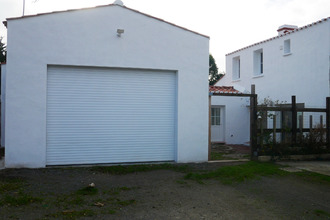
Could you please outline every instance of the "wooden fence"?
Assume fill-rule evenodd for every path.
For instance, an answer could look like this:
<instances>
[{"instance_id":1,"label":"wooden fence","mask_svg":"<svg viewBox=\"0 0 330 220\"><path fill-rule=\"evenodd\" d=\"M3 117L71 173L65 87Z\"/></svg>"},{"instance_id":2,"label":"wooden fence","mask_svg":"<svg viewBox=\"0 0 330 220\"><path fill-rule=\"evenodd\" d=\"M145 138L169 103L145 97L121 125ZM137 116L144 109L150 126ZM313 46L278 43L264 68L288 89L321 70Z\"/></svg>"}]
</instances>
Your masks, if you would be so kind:
<instances>
[{"instance_id":1,"label":"wooden fence","mask_svg":"<svg viewBox=\"0 0 330 220\"><path fill-rule=\"evenodd\" d=\"M319 141L324 142L326 145L327 149L330 149L330 97L326 97L326 108L306 108L296 103L296 97L292 95L292 104L280 105L272 107L268 106L257 106L257 96L255 93L255 89L252 87L250 103L250 127L251 159L259 155L258 151L264 143L263 137L265 133L271 134L272 143L285 142L296 146L302 138L304 133L312 134L315 127L313 127L313 121L316 118L309 114L309 127L304 127L303 116L303 112L314 113L321 113L318 125L325 134L321 133ZM268 129L268 126L264 126L265 117L260 117L260 114L268 116L268 112L280 112L281 119L277 118L277 114L272 114L271 116L273 124ZM292 118L288 124L288 118L283 118L284 112ZM324 123L324 119L323 115L325 115L325 125Z\"/></svg>"}]
</instances>

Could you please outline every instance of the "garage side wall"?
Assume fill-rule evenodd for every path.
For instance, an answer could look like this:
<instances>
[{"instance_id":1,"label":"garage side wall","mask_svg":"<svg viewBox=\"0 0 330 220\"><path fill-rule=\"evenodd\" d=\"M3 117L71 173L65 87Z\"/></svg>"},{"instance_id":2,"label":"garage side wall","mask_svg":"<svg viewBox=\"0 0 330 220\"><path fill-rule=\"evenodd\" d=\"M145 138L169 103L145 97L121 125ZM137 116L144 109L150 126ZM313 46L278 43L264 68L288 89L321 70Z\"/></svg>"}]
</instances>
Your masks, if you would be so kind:
<instances>
[{"instance_id":1,"label":"garage side wall","mask_svg":"<svg viewBox=\"0 0 330 220\"><path fill-rule=\"evenodd\" d=\"M1 147L4 147L5 145L5 104L6 82L6 64L1 64L1 100Z\"/></svg>"},{"instance_id":2,"label":"garage side wall","mask_svg":"<svg viewBox=\"0 0 330 220\"><path fill-rule=\"evenodd\" d=\"M6 159L5 167L46 167L46 141L47 65L53 65L144 69L177 71L177 137L176 162L199 162L207 160L208 150L207 144L208 118L208 67L209 39L205 37L119 6L110 6L97 8L58 13L8 20L7 65L6 104ZM116 29L124 29L124 33L118 38Z\"/></svg>"}]
</instances>

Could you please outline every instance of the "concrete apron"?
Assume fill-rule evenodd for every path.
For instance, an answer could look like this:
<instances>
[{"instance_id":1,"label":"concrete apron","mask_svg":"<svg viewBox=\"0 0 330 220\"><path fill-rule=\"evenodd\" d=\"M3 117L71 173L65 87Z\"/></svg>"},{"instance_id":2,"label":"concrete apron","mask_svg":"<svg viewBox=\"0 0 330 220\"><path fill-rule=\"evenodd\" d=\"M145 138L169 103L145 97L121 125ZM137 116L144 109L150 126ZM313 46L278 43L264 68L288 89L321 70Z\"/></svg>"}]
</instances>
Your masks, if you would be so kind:
<instances>
[{"instance_id":1,"label":"concrete apron","mask_svg":"<svg viewBox=\"0 0 330 220\"><path fill-rule=\"evenodd\" d=\"M283 162L278 162L276 163L282 165L286 166L290 166L282 169L289 172L298 172L304 170L312 172L320 173L321 174L330 176L330 161L299 161L293 162L287 161L289 162L281 161Z\"/></svg>"},{"instance_id":2,"label":"concrete apron","mask_svg":"<svg viewBox=\"0 0 330 220\"><path fill-rule=\"evenodd\" d=\"M0 161L0 170L4 169L5 168L4 163L4 158L1 158Z\"/></svg>"},{"instance_id":3,"label":"concrete apron","mask_svg":"<svg viewBox=\"0 0 330 220\"><path fill-rule=\"evenodd\" d=\"M6 169L5 168L5 161L6 160L2 159L0 161L0 170Z\"/></svg>"}]
</instances>

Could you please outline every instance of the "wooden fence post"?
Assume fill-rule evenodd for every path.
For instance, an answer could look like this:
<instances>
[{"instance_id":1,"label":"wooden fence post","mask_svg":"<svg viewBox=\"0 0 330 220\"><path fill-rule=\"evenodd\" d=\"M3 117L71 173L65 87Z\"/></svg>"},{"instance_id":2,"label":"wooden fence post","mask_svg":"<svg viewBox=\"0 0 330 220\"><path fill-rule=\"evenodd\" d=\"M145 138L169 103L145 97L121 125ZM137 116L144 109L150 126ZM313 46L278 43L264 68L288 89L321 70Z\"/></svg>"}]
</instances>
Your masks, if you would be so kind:
<instances>
[{"instance_id":1,"label":"wooden fence post","mask_svg":"<svg viewBox=\"0 0 330 220\"><path fill-rule=\"evenodd\" d=\"M273 117L273 144L276 144L276 114L274 114Z\"/></svg>"},{"instance_id":2,"label":"wooden fence post","mask_svg":"<svg viewBox=\"0 0 330 220\"><path fill-rule=\"evenodd\" d=\"M259 117L258 120L260 124L260 131L259 142L261 149L263 146L264 139L263 136L263 129L264 131L263 126L264 120L263 122L264 118L262 116L259 120Z\"/></svg>"},{"instance_id":3,"label":"wooden fence post","mask_svg":"<svg viewBox=\"0 0 330 220\"><path fill-rule=\"evenodd\" d=\"M296 139L297 133L297 112L296 101L296 97L294 96L292 96L292 132L291 130L292 134L292 144L296 144L296 143L297 137Z\"/></svg>"},{"instance_id":4,"label":"wooden fence post","mask_svg":"<svg viewBox=\"0 0 330 220\"><path fill-rule=\"evenodd\" d=\"M310 134L311 136L313 129L313 115L310 115L309 120Z\"/></svg>"},{"instance_id":5,"label":"wooden fence post","mask_svg":"<svg viewBox=\"0 0 330 220\"><path fill-rule=\"evenodd\" d=\"M303 115L300 115L299 118L299 125L300 139L299 141L302 142L303 138Z\"/></svg>"},{"instance_id":6,"label":"wooden fence post","mask_svg":"<svg viewBox=\"0 0 330 220\"><path fill-rule=\"evenodd\" d=\"M330 97L327 97L326 100L326 136L327 148L330 149Z\"/></svg>"},{"instance_id":7,"label":"wooden fence post","mask_svg":"<svg viewBox=\"0 0 330 220\"><path fill-rule=\"evenodd\" d=\"M313 133L313 117L314 116L310 115L309 120L309 128L310 126L309 131L309 140L310 144L312 144L314 136Z\"/></svg>"},{"instance_id":8,"label":"wooden fence post","mask_svg":"<svg viewBox=\"0 0 330 220\"><path fill-rule=\"evenodd\" d=\"M257 96L255 93L255 85L251 85L251 89L250 106L250 140L251 156L251 160L253 160L255 156L258 156L255 153L257 149Z\"/></svg>"},{"instance_id":9,"label":"wooden fence post","mask_svg":"<svg viewBox=\"0 0 330 220\"><path fill-rule=\"evenodd\" d=\"M322 129L324 129L323 122L323 115L320 115L320 142L323 143L324 136L323 138L324 134L324 130Z\"/></svg>"}]
</instances>

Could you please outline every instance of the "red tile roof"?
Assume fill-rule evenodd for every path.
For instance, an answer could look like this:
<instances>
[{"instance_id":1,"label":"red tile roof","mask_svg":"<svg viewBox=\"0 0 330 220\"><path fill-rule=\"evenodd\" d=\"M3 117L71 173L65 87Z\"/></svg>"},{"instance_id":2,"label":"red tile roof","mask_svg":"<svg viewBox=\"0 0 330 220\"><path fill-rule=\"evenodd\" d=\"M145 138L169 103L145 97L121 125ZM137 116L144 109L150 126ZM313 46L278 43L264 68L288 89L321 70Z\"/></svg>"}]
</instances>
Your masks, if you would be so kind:
<instances>
[{"instance_id":1,"label":"red tile roof","mask_svg":"<svg viewBox=\"0 0 330 220\"><path fill-rule=\"evenodd\" d=\"M289 35L308 28L323 22L329 21L330 19L330 17L327 17L311 24L309 24L300 28L294 30L284 34L282 34L278 36L271 38L268 39L254 44L248 46L232 52L225 55L227 56L235 53L246 49L260 44L265 43L272 40L285 36Z\"/></svg>"},{"instance_id":2,"label":"red tile roof","mask_svg":"<svg viewBox=\"0 0 330 220\"><path fill-rule=\"evenodd\" d=\"M92 7L77 9L72 9L60 11L57 11L42 13L34 15L27 15L19 17L7 18L5 22L4 20L3 23L7 28L7 21L12 20L25 18L32 17L40 16L45 15L58 13L69 12L82 10L86 10L103 7L114 6L118 6L129 10L143 15L160 21L189 32L199 35L203 37L210 38L209 36L205 35L199 33L188 29L175 24L164 20L150 15L139 11L134 9L128 8L128 7L115 4L110 4L106 5L103 5Z\"/></svg>"},{"instance_id":3,"label":"red tile roof","mask_svg":"<svg viewBox=\"0 0 330 220\"><path fill-rule=\"evenodd\" d=\"M233 86L209 86L209 92L212 93L223 93L236 94L240 94L242 93L235 89L234 88Z\"/></svg>"}]
</instances>

